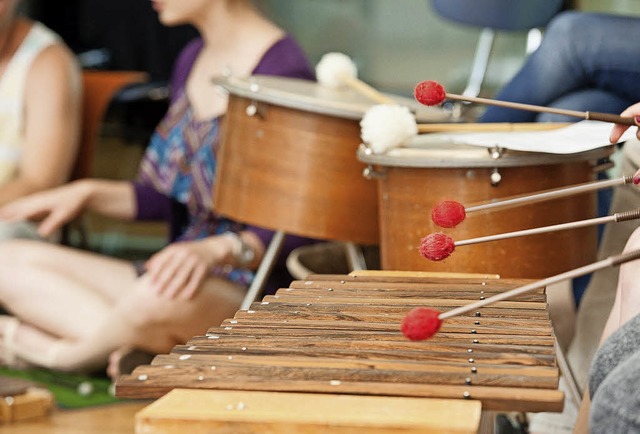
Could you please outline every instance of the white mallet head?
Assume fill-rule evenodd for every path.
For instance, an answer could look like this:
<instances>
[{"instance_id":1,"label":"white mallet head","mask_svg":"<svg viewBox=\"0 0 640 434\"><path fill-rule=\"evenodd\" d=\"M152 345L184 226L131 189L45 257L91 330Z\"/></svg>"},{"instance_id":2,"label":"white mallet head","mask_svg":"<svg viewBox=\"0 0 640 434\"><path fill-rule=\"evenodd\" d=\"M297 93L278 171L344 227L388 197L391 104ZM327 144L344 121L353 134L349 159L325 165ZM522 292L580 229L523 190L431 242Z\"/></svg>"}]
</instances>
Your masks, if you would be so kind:
<instances>
[{"instance_id":1,"label":"white mallet head","mask_svg":"<svg viewBox=\"0 0 640 434\"><path fill-rule=\"evenodd\" d=\"M374 153L383 153L392 148L401 146L408 140L418 134L417 124L414 116L406 106L379 104L371 107L365 114L360 122L361 130L361 138Z\"/></svg>"},{"instance_id":2,"label":"white mallet head","mask_svg":"<svg viewBox=\"0 0 640 434\"><path fill-rule=\"evenodd\" d=\"M357 68L349 56L338 52L332 52L324 55L316 66L316 77L319 83L322 85L334 88L338 88L344 85L343 78L357 78Z\"/></svg>"}]
</instances>

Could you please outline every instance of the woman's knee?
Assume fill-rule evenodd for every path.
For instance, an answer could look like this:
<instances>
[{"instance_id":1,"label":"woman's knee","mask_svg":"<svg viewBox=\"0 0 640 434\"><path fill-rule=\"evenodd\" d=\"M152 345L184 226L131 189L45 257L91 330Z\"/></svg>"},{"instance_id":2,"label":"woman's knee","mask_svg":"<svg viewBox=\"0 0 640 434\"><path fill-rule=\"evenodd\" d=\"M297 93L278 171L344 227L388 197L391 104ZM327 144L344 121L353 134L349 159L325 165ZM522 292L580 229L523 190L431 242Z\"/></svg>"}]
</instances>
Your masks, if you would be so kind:
<instances>
[{"instance_id":1,"label":"woman's knee","mask_svg":"<svg viewBox=\"0 0 640 434\"><path fill-rule=\"evenodd\" d=\"M548 40L549 43L557 44L561 44L576 37L577 34L588 32L588 29L584 27L586 23L591 20L589 14L577 11L564 11L555 16L549 23L546 28L544 35L545 40Z\"/></svg>"},{"instance_id":2,"label":"woman's knee","mask_svg":"<svg viewBox=\"0 0 640 434\"><path fill-rule=\"evenodd\" d=\"M175 312L178 301L164 297L157 293L153 288L150 281L147 276L143 276L136 280L128 295L118 303L116 309L133 327L143 328L150 325L166 323L172 319Z\"/></svg>"},{"instance_id":3,"label":"woman's knee","mask_svg":"<svg viewBox=\"0 0 640 434\"><path fill-rule=\"evenodd\" d=\"M226 318L237 310L242 299L243 290L229 282L212 279L206 281L196 297L190 300L183 300L179 298L168 298L159 294L154 290L146 274L137 280L129 296L118 304L121 314L129 320L133 326L142 329L154 325L160 325L169 326L173 324L181 327L186 322L197 322L204 321L209 326L222 317Z\"/></svg>"},{"instance_id":4,"label":"woman's knee","mask_svg":"<svg viewBox=\"0 0 640 434\"><path fill-rule=\"evenodd\" d=\"M548 24L545 30L544 38L555 44L561 44L568 41L584 40L586 42L590 42L590 36L595 29L598 31L609 26L619 25L615 17L607 14L568 10L557 14Z\"/></svg>"}]
</instances>

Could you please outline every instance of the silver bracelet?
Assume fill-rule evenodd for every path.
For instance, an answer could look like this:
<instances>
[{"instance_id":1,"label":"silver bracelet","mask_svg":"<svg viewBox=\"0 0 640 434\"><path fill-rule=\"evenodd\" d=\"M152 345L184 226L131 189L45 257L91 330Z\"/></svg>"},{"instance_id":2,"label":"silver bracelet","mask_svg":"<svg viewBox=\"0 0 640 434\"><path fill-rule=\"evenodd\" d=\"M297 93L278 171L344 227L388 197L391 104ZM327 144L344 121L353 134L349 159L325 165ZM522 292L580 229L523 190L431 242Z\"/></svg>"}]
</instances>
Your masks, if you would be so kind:
<instances>
[{"instance_id":1,"label":"silver bracelet","mask_svg":"<svg viewBox=\"0 0 640 434\"><path fill-rule=\"evenodd\" d=\"M232 252L234 259L240 267L245 267L251 263L252 263L256 256L254 251L249 244L244 241L240 236L240 235L234 232L228 231L221 234L224 236L232 240L233 242Z\"/></svg>"}]
</instances>

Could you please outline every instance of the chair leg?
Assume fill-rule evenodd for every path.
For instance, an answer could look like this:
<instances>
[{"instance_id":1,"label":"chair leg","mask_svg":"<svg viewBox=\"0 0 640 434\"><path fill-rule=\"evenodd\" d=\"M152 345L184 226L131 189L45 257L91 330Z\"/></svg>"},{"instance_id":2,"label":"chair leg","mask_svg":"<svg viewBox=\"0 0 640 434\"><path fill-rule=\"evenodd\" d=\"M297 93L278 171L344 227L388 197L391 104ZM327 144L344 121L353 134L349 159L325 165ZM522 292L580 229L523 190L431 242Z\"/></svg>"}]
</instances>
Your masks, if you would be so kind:
<instances>
[{"instance_id":1,"label":"chair leg","mask_svg":"<svg viewBox=\"0 0 640 434\"><path fill-rule=\"evenodd\" d=\"M471 73L466 87L463 92L463 96L476 97L480 94L481 87L484 80L495 37L495 30L488 28L484 28L481 33L476 47L476 51L474 56Z\"/></svg>"},{"instance_id":2,"label":"chair leg","mask_svg":"<svg viewBox=\"0 0 640 434\"><path fill-rule=\"evenodd\" d=\"M251 305L262 294L268 278L279 255L285 240L286 234L282 231L276 231L273 236L266 250L262 260L257 270L254 278L241 304L240 310L247 310Z\"/></svg>"}]
</instances>

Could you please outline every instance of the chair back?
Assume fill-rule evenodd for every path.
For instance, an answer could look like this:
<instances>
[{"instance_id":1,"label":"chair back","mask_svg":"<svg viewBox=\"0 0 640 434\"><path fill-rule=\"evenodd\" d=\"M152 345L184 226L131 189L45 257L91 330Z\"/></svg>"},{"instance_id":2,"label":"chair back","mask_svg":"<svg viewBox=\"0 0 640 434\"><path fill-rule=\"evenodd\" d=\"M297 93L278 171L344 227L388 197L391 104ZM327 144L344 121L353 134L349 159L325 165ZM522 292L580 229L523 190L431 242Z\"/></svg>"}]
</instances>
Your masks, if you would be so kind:
<instances>
[{"instance_id":1,"label":"chair back","mask_svg":"<svg viewBox=\"0 0 640 434\"><path fill-rule=\"evenodd\" d=\"M146 81L147 76L144 72L128 71L84 70L82 74L83 81L82 122L80 144L77 157L72 172L72 180L90 176L95 145L106 110L117 92L125 86Z\"/></svg>"},{"instance_id":2,"label":"chair back","mask_svg":"<svg viewBox=\"0 0 640 434\"><path fill-rule=\"evenodd\" d=\"M431 0L432 8L440 15L445 18L459 23L478 27L512 31L523 31L538 27L544 27L565 5L565 0Z\"/></svg>"}]
</instances>

